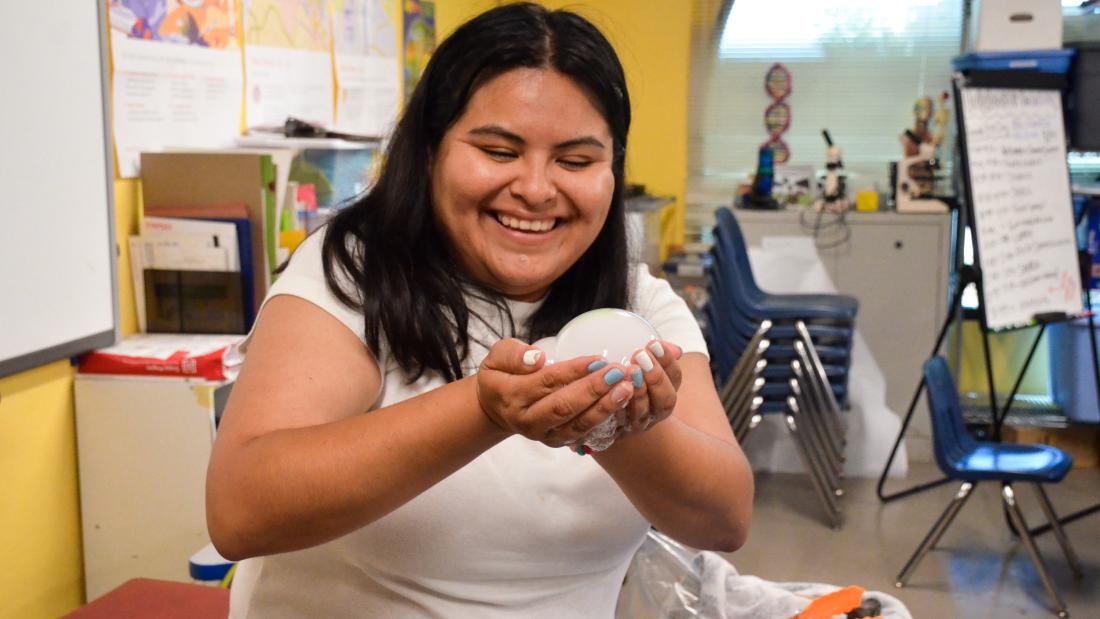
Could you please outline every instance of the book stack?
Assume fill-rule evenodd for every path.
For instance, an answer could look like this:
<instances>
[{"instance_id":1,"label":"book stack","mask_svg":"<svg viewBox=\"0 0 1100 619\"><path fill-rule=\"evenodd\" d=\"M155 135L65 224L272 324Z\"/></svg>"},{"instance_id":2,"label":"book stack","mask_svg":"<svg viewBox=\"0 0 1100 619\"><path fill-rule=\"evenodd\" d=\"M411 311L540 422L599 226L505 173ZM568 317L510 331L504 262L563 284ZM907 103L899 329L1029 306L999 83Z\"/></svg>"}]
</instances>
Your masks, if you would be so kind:
<instances>
[{"instance_id":1,"label":"book stack","mask_svg":"<svg viewBox=\"0 0 1100 619\"><path fill-rule=\"evenodd\" d=\"M240 334L248 331L255 319L256 306L253 294L255 275L250 226L245 206L229 204L216 207L177 207L154 209L155 212L174 216L147 216L143 218L140 235L130 236L130 255L139 326L141 332L164 333Z\"/></svg>"},{"instance_id":2,"label":"book stack","mask_svg":"<svg viewBox=\"0 0 1100 619\"><path fill-rule=\"evenodd\" d=\"M240 334L249 332L278 265L277 240L280 204L276 197L286 195L293 151L268 150L143 153L141 163L143 215L140 233L130 239L130 255L140 331L149 333Z\"/></svg>"}]
</instances>

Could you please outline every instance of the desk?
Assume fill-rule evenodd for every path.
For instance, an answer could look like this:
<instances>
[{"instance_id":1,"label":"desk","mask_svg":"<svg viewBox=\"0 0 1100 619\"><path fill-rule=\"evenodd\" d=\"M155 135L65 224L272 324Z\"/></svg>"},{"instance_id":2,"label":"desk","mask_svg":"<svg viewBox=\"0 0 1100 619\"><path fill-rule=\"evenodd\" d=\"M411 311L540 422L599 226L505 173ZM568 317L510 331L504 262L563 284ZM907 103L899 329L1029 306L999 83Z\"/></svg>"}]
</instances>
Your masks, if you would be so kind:
<instances>
[{"instance_id":1,"label":"desk","mask_svg":"<svg viewBox=\"0 0 1100 619\"><path fill-rule=\"evenodd\" d=\"M67 615L64 619L226 619L229 611L229 589L140 578L131 580L89 604Z\"/></svg>"}]
</instances>

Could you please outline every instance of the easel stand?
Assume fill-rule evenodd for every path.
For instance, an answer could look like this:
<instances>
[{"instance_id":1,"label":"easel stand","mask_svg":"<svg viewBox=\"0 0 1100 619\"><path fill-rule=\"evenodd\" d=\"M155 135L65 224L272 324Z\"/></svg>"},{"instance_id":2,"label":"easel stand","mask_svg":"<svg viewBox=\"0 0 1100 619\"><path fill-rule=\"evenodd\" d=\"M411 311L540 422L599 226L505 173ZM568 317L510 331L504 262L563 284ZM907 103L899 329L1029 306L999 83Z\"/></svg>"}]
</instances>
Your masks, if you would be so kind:
<instances>
[{"instance_id":1,"label":"easel stand","mask_svg":"<svg viewBox=\"0 0 1100 619\"><path fill-rule=\"evenodd\" d=\"M877 484L876 492L881 501L886 503L937 487L949 481L946 477L913 486L891 494L884 493L884 487L891 467L906 433L926 384L923 374L911 400L896 439ZM972 266L963 266L958 272L954 291L947 315L942 325L929 358L937 355L945 339L948 329L962 310L962 296L967 287L973 284L978 287L979 299L983 299L980 270ZM994 435L999 439L998 408L992 370L990 350L984 315L981 316L981 332L990 398L990 406L991 418L994 422ZM961 252L963 234L966 224L960 220L963 214L960 209L955 242L956 252ZM1037 346L1033 345L1027 360L1028 364ZM1021 381L1017 380L1010 403ZM1026 362L1021 375L1021 379L1027 368Z\"/></svg>"},{"instance_id":2,"label":"easel stand","mask_svg":"<svg viewBox=\"0 0 1100 619\"><path fill-rule=\"evenodd\" d=\"M957 276L947 316L940 330L930 356L938 354L950 325L954 322L960 311L963 292L970 284L976 287L980 308L978 312L984 357L990 409L990 441L1001 442L1002 428L1048 324L1074 318L1062 312L1039 314L1032 317L1032 324L1040 327L1002 410L998 405L989 342L989 327L985 288L983 283L972 185L961 89L968 86L991 87L1003 80L1021 82L1019 77L1000 74L974 74L966 77L957 77L955 81L955 102L958 107L959 139L962 179L965 198L965 208L954 208L957 216L952 251L952 257ZM882 502L886 503L934 488L949 481L946 477L923 483L889 494L883 491L887 477L926 384L922 376L911 401L894 444L878 481L876 492ZM1089 298L1087 265L1091 262L1091 257L1079 251L1078 261L1081 272L1080 282L1088 316L1092 349L1094 377L1098 396L1100 399L1100 359ZM1047 83L1048 78L1029 76L1020 84L1019 88L1052 88L1058 85ZM974 241L972 266L963 265L962 254L966 230ZM1098 505L1066 517L1059 521L1067 522L1100 510ZM1040 533L1050 530L1049 526L1036 528L1034 532Z\"/></svg>"}]
</instances>

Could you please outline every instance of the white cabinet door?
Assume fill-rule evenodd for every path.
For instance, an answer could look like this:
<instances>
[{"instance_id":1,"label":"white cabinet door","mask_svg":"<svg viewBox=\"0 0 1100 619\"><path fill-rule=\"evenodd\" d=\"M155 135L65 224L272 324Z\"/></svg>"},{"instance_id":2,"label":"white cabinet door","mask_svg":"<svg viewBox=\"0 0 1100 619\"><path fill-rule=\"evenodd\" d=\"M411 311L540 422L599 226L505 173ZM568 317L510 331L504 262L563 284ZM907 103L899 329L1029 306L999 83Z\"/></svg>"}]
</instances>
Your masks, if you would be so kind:
<instances>
[{"instance_id":1,"label":"white cabinet door","mask_svg":"<svg viewBox=\"0 0 1100 619\"><path fill-rule=\"evenodd\" d=\"M209 542L205 518L205 476L214 438L216 401L224 401L218 387L228 390L228 385L191 382L181 379L79 375L75 381L76 422L87 600L94 599L132 578L143 577L189 582L188 558Z\"/></svg>"},{"instance_id":2,"label":"white cabinet door","mask_svg":"<svg viewBox=\"0 0 1100 619\"><path fill-rule=\"evenodd\" d=\"M838 250L837 288L843 293L855 296L861 302L857 324L886 379L888 407L903 416L920 380L922 364L928 357L946 312L946 293L949 228L945 220L939 224L883 224L862 222L854 226L849 242ZM916 440L926 439L930 434L927 416L918 409L910 436ZM921 459L922 445L912 454Z\"/></svg>"}]
</instances>

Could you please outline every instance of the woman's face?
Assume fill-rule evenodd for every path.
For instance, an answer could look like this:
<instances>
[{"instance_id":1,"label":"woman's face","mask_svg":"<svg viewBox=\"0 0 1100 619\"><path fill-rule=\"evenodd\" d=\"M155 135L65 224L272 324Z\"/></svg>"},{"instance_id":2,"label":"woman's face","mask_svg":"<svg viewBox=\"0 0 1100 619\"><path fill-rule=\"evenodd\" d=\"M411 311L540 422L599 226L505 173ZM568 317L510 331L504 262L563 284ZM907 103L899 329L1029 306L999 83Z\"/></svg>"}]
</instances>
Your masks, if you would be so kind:
<instances>
[{"instance_id":1,"label":"woman's face","mask_svg":"<svg viewBox=\"0 0 1100 619\"><path fill-rule=\"evenodd\" d=\"M464 113L444 135L431 167L433 209L462 267L476 280L515 300L536 301L591 245L605 222L614 188L611 134L606 120L571 79L553 70L524 68L505 72L480 87L470 99Z\"/></svg>"}]
</instances>

